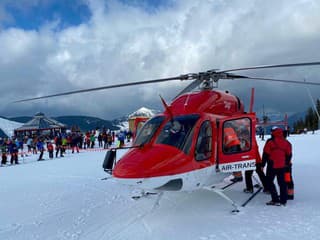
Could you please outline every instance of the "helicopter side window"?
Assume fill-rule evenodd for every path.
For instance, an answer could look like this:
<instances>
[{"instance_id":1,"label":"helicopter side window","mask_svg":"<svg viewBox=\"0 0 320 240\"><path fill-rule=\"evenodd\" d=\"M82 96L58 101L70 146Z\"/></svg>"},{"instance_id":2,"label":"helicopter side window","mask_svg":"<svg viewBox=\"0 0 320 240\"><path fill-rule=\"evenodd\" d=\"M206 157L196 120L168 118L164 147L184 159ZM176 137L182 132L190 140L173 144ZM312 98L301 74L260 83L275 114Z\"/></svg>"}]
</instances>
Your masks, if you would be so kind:
<instances>
[{"instance_id":1,"label":"helicopter side window","mask_svg":"<svg viewBox=\"0 0 320 240\"><path fill-rule=\"evenodd\" d=\"M186 154L190 150L185 148L185 145L189 143L190 135L193 129L196 122L199 118L199 116L197 115L182 115L184 116L179 116L172 119L167 122L162 129L159 136L156 141L157 144L164 144L172 146L184 151Z\"/></svg>"},{"instance_id":2,"label":"helicopter side window","mask_svg":"<svg viewBox=\"0 0 320 240\"><path fill-rule=\"evenodd\" d=\"M212 154L212 129L210 121L205 121L201 126L197 140L196 147L195 155L195 159L198 161L204 160L210 158Z\"/></svg>"},{"instance_id":3,"label":"helicopter side window","mask_svg":"<svg viewBox=\"0 0 320 240\"><path fill-rule=\"evenodd\" d=\"M134 145L140 145L148 143L151 139L156 131L164 120L165 119L164 116L157 116L153 118L152 118L144 124L140 130L139 131L136 139L134 143Z\"/></svg>"},{"instance_id":4,"label":"helicopter side window","mask_svg":"<svg viewBox=\"0 0 320 240\"><path fill-rule=\"evenodd\" d=\"M224 153L236 153L248 151L251 149L252 142L251 141L251 122L250 118L240 118L242 119L237 119L231 120L224 122L223 127L223 149Z\"/></svg>"}]
</instances>

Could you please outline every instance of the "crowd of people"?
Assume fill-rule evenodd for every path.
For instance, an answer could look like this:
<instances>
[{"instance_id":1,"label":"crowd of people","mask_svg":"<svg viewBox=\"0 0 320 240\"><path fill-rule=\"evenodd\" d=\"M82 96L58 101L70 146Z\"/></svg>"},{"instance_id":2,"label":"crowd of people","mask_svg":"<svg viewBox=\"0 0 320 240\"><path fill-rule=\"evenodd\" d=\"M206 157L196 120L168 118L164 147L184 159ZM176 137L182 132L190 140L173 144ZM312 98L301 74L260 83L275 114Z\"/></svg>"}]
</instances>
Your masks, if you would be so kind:
<instances>
[{"instance_id":1,"label":"crowd of people","mask_svg":"<svg viewBox=\"0 0 320 240\"><path fill-rule=\"evenodd\" d=\"M126 139L131 140L132 134L127 131L121 131L117 133L113 131L100 130L92 130L84 133L78 132L71 132L57 133L49 135L18 136L14 136L10 138L0 138L1 160L1 166L5 166L8 164L14 165L19 163L19 158L34 154L38 155L38 161L41 161L45 159L44 152L48 152L48 158L51 159L61 157L63 157L67 150L73 153L78 152L82 149L86 149L101 148L106 149L115 146L123 146Z\"/></svg>"}]
</instances>

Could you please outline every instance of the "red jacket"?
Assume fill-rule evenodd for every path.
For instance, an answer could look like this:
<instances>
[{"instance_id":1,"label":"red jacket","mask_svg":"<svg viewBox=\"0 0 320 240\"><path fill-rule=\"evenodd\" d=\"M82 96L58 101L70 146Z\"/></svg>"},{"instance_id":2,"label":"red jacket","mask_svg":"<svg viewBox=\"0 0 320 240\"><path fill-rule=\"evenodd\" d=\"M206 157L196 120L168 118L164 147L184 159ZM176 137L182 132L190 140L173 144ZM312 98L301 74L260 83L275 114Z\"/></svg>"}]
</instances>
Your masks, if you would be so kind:
<instances>
[{"instance_id":1,"label":"red jacket","mask_svg":"<svg viewBox=\"0 0 320 240\"><path fill-rule=\"evenodd\" d=\"M240 142L234 129L230 127L224 129L224 146L225 146L229 148L233 146L239 145L240 147Z\"/></svg>"},{"instance_id":2,"label":"red jacket","mask_svg":"<svg viewBox=\"0 0 320 240\"><path fill-rule=\"evenodd\" d=\"M47 146L48 151L53 151L54 149L52 144L50 142Z\"/></svg>"},{"instance_id":3,"label":"red jacket","mask_svg":"<svg viewBox=\"0 0 320 240\"><path fill-rule=\"evenodd\" d=\"M264 156L265 154L270 162L271 160L273 164L273 168L284 168L287 164L288 166L288 161L290 161L292 154L292 148L290 143L285 139L283 135L283 131L279 128L275 130L274 130L272 134L273 135L273 139L269 141L268 140L266 144L264 147Z\"/></svg>"}]
</instances>

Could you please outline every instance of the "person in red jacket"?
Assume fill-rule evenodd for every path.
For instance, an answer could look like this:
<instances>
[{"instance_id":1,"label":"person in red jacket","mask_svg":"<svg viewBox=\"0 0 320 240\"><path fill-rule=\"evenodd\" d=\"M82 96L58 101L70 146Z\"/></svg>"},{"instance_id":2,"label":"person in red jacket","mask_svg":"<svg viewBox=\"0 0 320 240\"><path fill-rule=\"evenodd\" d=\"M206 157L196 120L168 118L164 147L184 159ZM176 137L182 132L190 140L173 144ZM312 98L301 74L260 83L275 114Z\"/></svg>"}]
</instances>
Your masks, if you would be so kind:
<instances>
[{"instance_id":1,"label":"person in red jacket","mask_svg":"<svg viewBox=\"0 0 320 240\"><path fill-rule=\"evenodd\" d=\"M292 147L289 141L287 141L284 137L282 129L276 128L272 133L273 138L271 140L267 141L264 147L263 154L263 162L267 162L268 166L267 175L267 179L269 191L270 191L272 200L266 203L268 205L275 205L279 206L281 205L285 205L287 201L287 185L285 181L285 173L291 161L292 155ZM280 199L277 192L274 182L275 177L277 177L277 181L279 186L280 192Z\"/></svg>"},{"instance_id":2,"label":"person in red jacket","mask_svg":"<svg viewBox=\"0 0 320 240\"><path fill-rule=\"evenodd\" d=\"M227 153L231 153L240 152L241 150L240 145L240 141L237 135L235 130L231 127L228 127L224 128L224 151Z\"/></svg>"},{"instance_id":3,"label":"person in red jacket","mask_svg":"<svg viewBox=\"0 0 320 240\"><path fill-rule=\"evenodd\" d=\"M50 140L48 143L47 141L47 149L49 154L49 158L52 159L53 157L54 146L53 145Z\"/></svg>"},{"instance_id":4,"label":"person in red jacket","mask_svg":"<svg viewBox=\"0 0 320 240\"><path fill-rule=\"evenodd\" d=\"M233 126L231 123L227 123L224 129L224 136L223 149L225 153L230 153L230 154L234 153L241 152L241 143ZM233 172L233 176L235 176L231 179L229 179L233 182L236 182L243 181L242 172L240 171L238 172Z\"/></svg>"}]
</instances>

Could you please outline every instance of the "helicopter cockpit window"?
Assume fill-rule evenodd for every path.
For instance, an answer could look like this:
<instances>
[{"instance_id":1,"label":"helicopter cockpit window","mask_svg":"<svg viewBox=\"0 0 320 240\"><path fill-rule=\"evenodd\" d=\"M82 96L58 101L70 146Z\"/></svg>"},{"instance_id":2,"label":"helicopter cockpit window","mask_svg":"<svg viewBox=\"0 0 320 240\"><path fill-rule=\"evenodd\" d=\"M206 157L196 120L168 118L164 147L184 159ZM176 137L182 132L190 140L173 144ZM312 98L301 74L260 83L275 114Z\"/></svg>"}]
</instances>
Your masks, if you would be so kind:
<instances>
[{"instance_id":1,"label":"helicopter cockpit window","mask_svg":"<svg viewBox=\"0 0 320 240\"><path fill-rule=\"evenodd\" d=\"M156 131L164 120L165 118L162 116L156 116L145 123L141 129L139 131L136 139L134 143L134 145L140 145L148 143L151 139Z\"/></svg>"},{"instance_id":2,"label":"helicopter cockpit window","mask_svg":"<svg viewBox=\"0 0 320 240\"><path fill-rule=\"evenodd\" d=\"M212 129L210 121L205 121L201 126L197 140L195 154L195 159L198 161L205 160L211 157L212 153Z\"/></svg>"},{"instance_id":3,"label":"helicopter cockpit window","mask_svg":"<svg viewBox=\"0 0 320 240\"><path fill-rule=\"evenodd\" d=\"M172 146L184 151L186 154L190 150L183 147L191 141L190 136L192 139L191 133L193 129L195 124L199 118L199 115L182 115L184 116L179 116L172 119L167 122L162 129L159 136L156 141L157 144L164 144Z\"/></svg>"},{"instance_id":4,"label":"helicopter cockpit window","mask_svg":"<svg viewBox=\"0 0 320 240\"><path fill-rule=\"evenodd\" d=\"M240 119L235 119L224 122L223 127L223 149L224 153L236 153L248 151L251 149L252 142L251 135L251 120L248 118L242 118Z\"/></svg>"},{"instance_id":5,"label":"helicopter cockpit window","mask_svg":"<svg viewBox=\"0 0 320 240\"><path fill-rule=\"evenodd\" d=\"M139 122L137 126L136 132L137 134L137 136L139 132L143 126L145 122Z\"/></svg>"}]
</instances>

